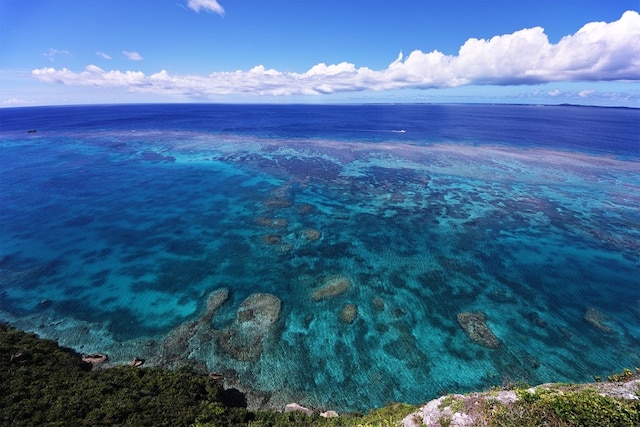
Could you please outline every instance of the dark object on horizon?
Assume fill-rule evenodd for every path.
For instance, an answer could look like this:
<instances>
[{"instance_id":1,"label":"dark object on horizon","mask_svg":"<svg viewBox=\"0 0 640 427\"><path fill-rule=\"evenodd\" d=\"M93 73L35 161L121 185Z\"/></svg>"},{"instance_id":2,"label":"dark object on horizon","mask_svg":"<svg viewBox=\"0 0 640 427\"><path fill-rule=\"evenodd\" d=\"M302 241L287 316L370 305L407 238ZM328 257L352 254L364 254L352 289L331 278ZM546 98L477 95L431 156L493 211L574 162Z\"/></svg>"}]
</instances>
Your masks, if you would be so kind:
<instances>
[{"instance_id":1,"label":"dark object on horizon","mask_svg":"<svg viewBox=\"0 0 640 427\"><path fill-rule=\"evenodd\" d=\"M26 132L28 133L35 133L38 131L35 129L31 129Z\"/></svg>"}]
</instances>

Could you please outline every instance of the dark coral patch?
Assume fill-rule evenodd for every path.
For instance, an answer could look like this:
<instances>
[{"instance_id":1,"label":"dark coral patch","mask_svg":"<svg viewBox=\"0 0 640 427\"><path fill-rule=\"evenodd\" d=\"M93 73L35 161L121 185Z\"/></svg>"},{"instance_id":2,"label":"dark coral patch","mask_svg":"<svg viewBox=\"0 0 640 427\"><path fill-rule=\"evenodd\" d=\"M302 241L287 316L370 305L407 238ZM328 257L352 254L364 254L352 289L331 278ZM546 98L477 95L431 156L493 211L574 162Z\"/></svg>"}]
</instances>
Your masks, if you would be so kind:
<instances>
[{"instance_id":1,"label":"dark coral patch","mask_svg":"<svg viewBox=\"0 0 640 427\"><path fill-rule=\"evenodd\" d=\"M316 241L321 238L322 235L320 231L315 229L309 228L302 230L301 234L302 238L306 240L311 242Z\"/></svg>"},{"instance_id":2,"label":"dark coral patch","mask_svg":"<svg viewBox=\"0 0 640 427\"><path fill-rule=\"evenodd\" d=\"M265 235L261 236L261 242L265 244L271 245L275 245L283 243L282 242L282 237L279 235L271 234L267 234L269 235Z\"/></svg>"},{"instance_id":3,"label":"dark coral patch","mask_svg":"<svg viewBox=\"0 0 640 427\"><path fill-rule=\"evenodd\" d=\"M484 313L478 312L474 313L465 312L457 314L457 320L469 338L472 341L488 348L494 349L500 346L500 342L491 330L486 323L486 318Z\"/></svg>"},{"instance_id":4,"label":"dark coral patch","mask_svg":"<svg viewBox=\"0 0 640 427\"><path fill-rule=\"evenodd\" d=\"M281 218L258 217L255 220L255 221L258 225L266 227L278 228L282 228L287 226L289 222L285 219Z\"/></svg>"}]
</instances>

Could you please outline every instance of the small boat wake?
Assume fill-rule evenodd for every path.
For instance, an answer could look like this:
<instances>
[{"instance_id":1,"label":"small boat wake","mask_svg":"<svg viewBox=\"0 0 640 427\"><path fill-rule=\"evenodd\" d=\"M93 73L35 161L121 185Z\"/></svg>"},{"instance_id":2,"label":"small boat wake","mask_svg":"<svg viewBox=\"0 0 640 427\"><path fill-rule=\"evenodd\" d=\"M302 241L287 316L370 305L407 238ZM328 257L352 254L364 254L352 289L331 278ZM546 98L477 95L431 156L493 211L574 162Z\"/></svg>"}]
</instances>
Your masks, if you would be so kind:
<instances>
[{"instance_id":1,"label":"small boat wake","mask_svg":"<svg viewBox=\"0 0 640 427\"><path fill-rule=\"evenodd\" d=\"M405 133L408 132L404 129L394 130L396 129L340 129L340 131L355 132L363 132L384 133Z\"/></svg>"}]
</instances>

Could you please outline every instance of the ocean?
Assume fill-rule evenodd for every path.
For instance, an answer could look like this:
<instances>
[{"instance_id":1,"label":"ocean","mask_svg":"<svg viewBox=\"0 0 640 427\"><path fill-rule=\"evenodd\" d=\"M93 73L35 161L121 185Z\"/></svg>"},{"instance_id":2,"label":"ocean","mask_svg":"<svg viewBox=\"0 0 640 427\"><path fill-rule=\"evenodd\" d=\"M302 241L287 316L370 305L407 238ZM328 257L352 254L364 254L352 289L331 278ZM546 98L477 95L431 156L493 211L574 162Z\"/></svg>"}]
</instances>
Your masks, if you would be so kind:
<instances>
[{"instance_id":1,"label":"ocean","mask_svg":"<svg viewBox=\"0 0 640 427\"><path fill-rule=\"evenodd\" d=\"M280 408L292 401L316 408L360 412L392 402L422 403L446 393L472 391L524 382L585 381L640 365L640 109L569 106L477 105L237 105L177 104L0 108L0 321L55 340L81 354L106 353L113 365L144 358L146 366L182 367L222 375L225 385L244 392L251 408Z\"/></svg>"}]
</instances>

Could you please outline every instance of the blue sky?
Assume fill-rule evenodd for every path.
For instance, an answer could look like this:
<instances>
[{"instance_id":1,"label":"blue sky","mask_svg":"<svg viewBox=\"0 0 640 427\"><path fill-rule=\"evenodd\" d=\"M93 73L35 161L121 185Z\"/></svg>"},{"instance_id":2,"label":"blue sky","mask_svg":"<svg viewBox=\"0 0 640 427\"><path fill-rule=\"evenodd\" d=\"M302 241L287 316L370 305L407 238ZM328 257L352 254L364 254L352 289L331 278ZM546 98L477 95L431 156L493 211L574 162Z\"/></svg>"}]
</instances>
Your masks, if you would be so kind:
<instances>
[{"instance_id":1,"label":"blue sky","mask_svg":"<svg viewBox=\"0 0 640 427\"><path fill-rule=\"evenodd\" d=\"M315 0L0 0L0 106L138 102L292 102L317 103L364 102L480 102L567 103L640 107L640 1L614 0Z\"/></svg>"}]
</instances>

